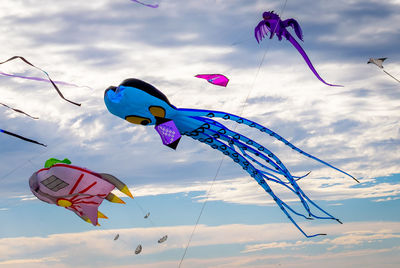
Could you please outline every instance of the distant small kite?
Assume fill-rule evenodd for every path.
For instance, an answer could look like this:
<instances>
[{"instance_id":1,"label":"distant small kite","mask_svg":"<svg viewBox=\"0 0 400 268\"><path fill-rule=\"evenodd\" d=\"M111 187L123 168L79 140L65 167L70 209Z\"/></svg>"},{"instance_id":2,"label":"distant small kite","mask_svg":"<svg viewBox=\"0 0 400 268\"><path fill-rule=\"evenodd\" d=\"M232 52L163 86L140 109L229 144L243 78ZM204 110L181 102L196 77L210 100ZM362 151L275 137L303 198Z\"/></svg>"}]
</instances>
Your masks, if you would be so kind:
<instances>
[{"instance_id":1,"label":"distant small kite","mask_svg":"<svg viewBox=\"0 0 400 268\"><path fill-rule=\"evenodd\" d=\"M157 4L153 5L149 4L146 4L141 2L137 0L130 0L132 1L148 7L153 8L157 8L160 6Z\"/></svg>"},{"instance_id":2,"label":"distant small kite","mask_svg":"<svg viewBox=\"0 0 400 268\"><path fill-rule=\"evenodd\" d=\"M303 41L303 36L301 28L297 21L292 18L282 21L280 17L272 11L268 11L263 13L263 20L261 20L255 28L255 37L258 43L265 37L270 33L270 40L276 34L280 42L284 36L298 51L302 56L306 62L310 69L319 80L325 84L331 86L341 86L337 85L330 84L324 81L320 76L314 67L305 51L300 45L294 38L286 28L291 27L294 29L295 33L299 39Z\"/></svg>"},{"instance_id":3,"label":"distant small kite","mask_svg":"<svg viewBox=\"0 0 400 268\"><path fill-rule=\"evenodd\" d=\"M158 240L158 243L162 243L166 241L168 237L168 235L166 235L164 236Z\"/></svg>"},{"instance_id":4,"label":"distant small kite","mask_svg":"<svg viewBox=\"0 0 400 268\"><path fill-rule=\"evenodd\" d=\"M141 246L140 244L136 247L135 252L136 255L141 253L142 249L142 244Z\"/></svg>"},{"instance_id":5,"label":"distant small kite","mask_svg":"<svg viewBox=\"0 0 400 268\"><path fill-rule=\"evenodd\" d=\"M195 77L204 79L208 81L208 82L212 84L221 86L226 87L229 81L229 79L225 76L221 74L198 74L200 75L196 75Z\"/></svg>"},{"instance_id":6,"label":"distant small kite","mask_svg":"<svg viewBox=\"0 0 400 268\"><path fill-rule=\"evenodd\" d=\"M386 71L384 70L383 63L387 58L370 58L368 62L366 63L368 64L372 63L379 67L381 69L388 75L394 79L398 82L400 83L400 80L399 80L390 74Z\"/></svg>"},{"instance_id":7,"label":"distant small kite","mask_svg":"<svg viewBox=\"0 0 400 268\"><path fill-rule=\"evenodd\" d=\"M149 212L143 217L146 219L150 216L150 212Z\"/></svg>"},{"instance_id":8,"label":"distant small kite","mask_svg":"<svg viewBox=\"0 0 400 268\"><path fill-rule=\"evenodd\" d=\"M118 239L119 238L119 234L118 234L114 237L114 241Z\"/></svg>"},{"instance_id":9,"label":"distant small kite","mask_svg":"<svg viewBox=\"0 0 400 268\"><path fill-rule=\"evenodd\" d=\"M368 62L366 63L368 64L372 63L379 67L379 68L383 69L384 68L383 66L383 62L388 58L384 57L386 58L370 58Z\"/></svg>"}]
</instances>

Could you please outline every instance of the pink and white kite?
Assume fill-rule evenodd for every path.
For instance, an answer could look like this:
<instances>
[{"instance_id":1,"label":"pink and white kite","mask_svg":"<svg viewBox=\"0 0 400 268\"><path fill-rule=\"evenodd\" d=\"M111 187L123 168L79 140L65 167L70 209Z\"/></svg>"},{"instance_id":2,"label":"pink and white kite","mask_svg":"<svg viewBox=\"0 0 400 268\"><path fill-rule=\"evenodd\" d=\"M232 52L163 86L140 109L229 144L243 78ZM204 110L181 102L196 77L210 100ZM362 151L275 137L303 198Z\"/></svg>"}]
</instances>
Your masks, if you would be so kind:
<instances>
[{"instance_id":1,"label":"pink and white kite","mask_svg":"<svg viewBox=\"0 0 400 268\"><path fill-rule=\"evenodd\" d=\"M200 74L195 76L195 77L205 79L210 83L212 84L221 86L226 87L229 81L229 79L225 76L221 74Z\"/></svg>"},{"instance_id":2,"label":"pink and white kite","mask_svg":"<svg viewBox=\"0 0 400 268\"><path fill-rule=\"evenodd\" d=\"M32 192L39 200L65 208L72 211L85 221L98 226L98 218L108 218L97 209L105 199L111 202L124 204L125 202L111 192L115 187L130 197L133 198L127 186L112 175L96 173L87 169L63 163L70 163L70 161L61 161L54 159L50 159L45 165L50 166L39 170L30 177L29 184ZM55 165L54 162L49 165L47 163L52 160L55 160Z\"/></svg>"}]
</instances>

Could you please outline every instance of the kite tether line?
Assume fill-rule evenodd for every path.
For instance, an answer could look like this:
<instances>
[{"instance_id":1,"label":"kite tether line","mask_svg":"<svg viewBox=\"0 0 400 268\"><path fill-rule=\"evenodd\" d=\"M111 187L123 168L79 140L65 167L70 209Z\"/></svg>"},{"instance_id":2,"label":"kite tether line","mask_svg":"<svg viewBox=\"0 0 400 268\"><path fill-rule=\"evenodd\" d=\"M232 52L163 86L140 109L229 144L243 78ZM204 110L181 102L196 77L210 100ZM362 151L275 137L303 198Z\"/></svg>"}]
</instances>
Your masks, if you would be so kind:
<instances>
[{"instance_id":1,"label":"kite tether line","mask_svg":"<svg viewBox=\"0 0 400 268\"><path fill-rule=\"evenodd\" d=\"M383 72L384 72L388 75L394 79L398 82L400 83L400 80L399 80L386 71L384 69Z\"/></svg>"},{"instance_id":2,"label":"kite tether line","mask_svg":"<svg viewBox=\"0 0 400 268\"><path fill-rule=\"evenodd\" d=\"M204 201L198 217L196 221L195 225L190 236L184 252L179 263L178 268L180 268L184 259L186 255L192 239L197 228L199 222L209 198L209 196L215 183L216 179L218 176L223 162L225 158L225 156L223 156L216 171L216 173L213 179L210 187L207 193L205 201ZM257 78L268 51L270 42L268 42L267 46L264 53L259 65L255 76L252 84L243 104L239 115L242 116L243 113L249 97L253 89ZM280 13L281 17L286 7L287 1L288 0L285 0L284 4ZM273 31L274 33L276 29L278 25L278 23ZM237 125L235 125L234 130L235 131L237 127Z\"/></svg>"}]
</instances>

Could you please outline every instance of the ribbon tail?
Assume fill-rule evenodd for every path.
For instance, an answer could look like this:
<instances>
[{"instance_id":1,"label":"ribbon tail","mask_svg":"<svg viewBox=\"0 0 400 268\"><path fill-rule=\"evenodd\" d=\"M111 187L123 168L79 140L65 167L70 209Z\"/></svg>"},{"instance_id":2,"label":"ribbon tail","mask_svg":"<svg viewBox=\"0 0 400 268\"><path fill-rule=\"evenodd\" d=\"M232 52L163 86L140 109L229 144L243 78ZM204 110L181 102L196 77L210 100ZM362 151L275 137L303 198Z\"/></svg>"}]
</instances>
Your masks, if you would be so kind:
<instances>
[{"instance_id":1,"label":"ribbon tail","mask_svg":"<svg viewBox=\"0 0 400 268\"><path fill-rule=\"evenodd\" d=\"M293 37L292 35L288 34L288 36L286 36L286 38L298 51L302 56L309 67L310 69L319 80L323 83L329 86L334 86L343 87L342 85L338 85L330 84L324 81L320 76L314 67L305 51L304 50L300 45Z\"/></svg>"}]
</instances>

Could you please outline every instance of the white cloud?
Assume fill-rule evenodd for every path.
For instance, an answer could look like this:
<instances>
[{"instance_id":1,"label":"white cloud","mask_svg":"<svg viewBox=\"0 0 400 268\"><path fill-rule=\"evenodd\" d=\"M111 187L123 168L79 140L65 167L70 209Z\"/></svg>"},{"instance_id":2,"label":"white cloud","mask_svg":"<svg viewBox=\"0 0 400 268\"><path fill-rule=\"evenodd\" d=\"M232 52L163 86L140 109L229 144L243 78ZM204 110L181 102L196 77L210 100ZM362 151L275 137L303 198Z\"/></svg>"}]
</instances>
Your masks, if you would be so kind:
<instances>
[{"instance_id":1,"label":"white cloud","mask_svg":"<svg viewBox=\"0 0 400 268\"><path fill-rule=\"evenodd\" d=\"M275 203L265 191L260 187L256 181L251 178L244 177L233 179L211 181L206 182L202 181L194 182L190 183L186 182L181 184L149 184L131 188L131 192L136 196L152 196L172 194L187 193L191 192L195 194L193 198L199 202L204 202L209 191L208 201L222 201L230 203L243 204L268 205L275 205ZM319 200L336 201L350 199L360 199L386 197L386 199L379 199L374 202L397 200L400 193L400 185L389 183L378 183L374 180L367 180L363 187L351 187L356 185L351 179L345 178L335 181L325 178L313 178L311 173L309 177L303 178L299 183L304 192L314 200ZM298 198L285 188L276 186L273 182L268 182L281 199L288 202L299 202ZM117 195L124 196L122 193L116 192ZM334 205L342 205L337 203Z\"/></svg>"},{"instance_id":2,"label":"white cloud","mask_svg":"<svg viewBox=\"0 0 400 268\"><path fill-rule=\"evenodd\" d=\"M380 242L386 239L395 239L400 238L400 233L395 233L391 230L384 229L374 232L367 231L359 232L355 231L345 234L333 239L324 239L320 241L314 241L310 240L302 241L301 240L294 242L275 242L263 244L255 244L247 246L243 253L247 253L251 252L262 251L279 248L295 248L304 247L310 245L322 245L329 246L327 250L332 250L337 248L341 246L349 246L354 247L365 243L369 243Z\"/></svg>"},{"instance_id":3,"label":"white cloud","mask_svg":"<svg viewBox=\"0 0 400 268\"><path fill-rule=\"evenodd\" d=\"M168 262L168 267L176 265L194 226L168 226L166 227L121 229L92 231L79 233L56 234L43 237L20 237L0 239L0 265L5 265L41 262L47 263L51 262L53 266L72 264L90 257L102 262L102 266L117 267L123 267L123 260L120 265L111 265L115 258L122 260L126 258L131 259L136 244L143 244L143 252L134 258L142 258L145 263L150 266L163 263L165 261L155 260L152 256L157 253L168 252L174 261ZM230 254L219 257L201 261L207 266L217 266L233 260L243 263L256 261L260 256L246 254L262 250L267 251L268 257L283 260L282 255L268 252L268 250L276 248L302 248L314 245L323 245L326 250L323 254L328 258L339 255L362 256L369 252L369 254L380 254L378 249L373 253L369 248L375 243L387 240L400 238L400 230L397 222L355 222L342 225L335 224L310 227L310 232L323 229L328 231L329 237L321 240L300 238L303 239L296 241L301 236L290 223L278 224L250 225L239 224L216 226L199 225L191 243L189 251L195 252L199 249L216 245L247 245L242 253L247 253L235 258ZM335 247L345 247L347 253L329 252ZM158 244L157 240L166 233L169 237L166 243ZM308 258L316 259L321 258L320 254L309 254ZM294 254L293 258L300 258L304 262L304 255ZM192 259L189 254L185 262L191 263L197 258ZM116 241L112 239L117 232L121 237ZM79 267L92 267L83 261ZM362 250L357 249L362 243L366 248ZM388 248L383 251L397 250ZM218 262L225 259L224 263Z\"/></svg>"}]
</instances>

